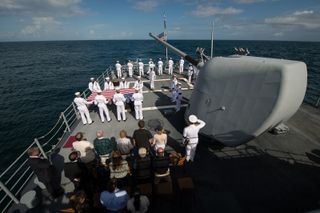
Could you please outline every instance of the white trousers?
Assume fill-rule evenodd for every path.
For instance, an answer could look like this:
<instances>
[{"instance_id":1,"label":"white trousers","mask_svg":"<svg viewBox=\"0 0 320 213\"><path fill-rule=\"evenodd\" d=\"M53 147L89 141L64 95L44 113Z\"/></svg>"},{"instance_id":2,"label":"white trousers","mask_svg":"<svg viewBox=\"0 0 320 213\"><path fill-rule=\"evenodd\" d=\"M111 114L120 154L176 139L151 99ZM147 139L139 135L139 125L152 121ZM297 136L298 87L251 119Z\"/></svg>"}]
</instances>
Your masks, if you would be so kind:
<instances>
[{"instance_id":1,"label":"white trousers","mask_svg":"<svg viewBox=\"0 0 320 213\"><path fill-rule=\"evenodd\" d=\"M129 77L132 77L133 73L133 72L132 68L130 68L128 69Z\"/></svg>"},{"instance_id":2,"label":"white trousers","mask_svg":"<svg viewBox=\"0 0 320 213\"><path fill-rule=\"evenodd\" d=\"M163 68L164 67L160 66L158 68L158 75L162 75L163 73Z\"/></svg>"},{"instance_id":3,"label":"white trousers","mask_svg":"<svg viewBox=\"0 0 320 213\"><path fill-rule=\"evenodd\" d=\"M119 78L123 77L122 76L121 70L117 70L117 77Z\"/></svg>"},{"instance_id":4,"label":"white trousers","mask_svg":"<svg viewBox=\"0 0 320 213\"><path fill-rule=\"evenodd\" d=\"M183 66L180 66L179 69L179 73L182 74L183 72Z\"/></svg>"},{"instance_id":5,"label":"white trousers","mask_svg":"<svg viewBox=\"0 0 320 213\"><path fill-rule=\"evenodd\" d=\"M154 80L151 80L150 83L150 88L153 89L154 89Z\"/></svg>"},{"instance_id":6,"label":"white trousers","mask_svg":"<svg viewBox=\"0 0 320 213\"><path fill-rule=\"evenodd\" d=\"M137 120L141 119L142 120L143 119L142 108L142 104L136 104L135 106L134 104L135 112L135 116Z\"/></svg>"},{"instance_id":7,"label":"white trousers","mask_svg":"<svg viewBox=\"0 0 320 213\"><path fill-rule=\"evenodd\" d=\"M195 153L196 153L197 143L191 143L193 144L188 144L186 147L186 161L190 161L188 160L194 161Z\"/></svg>"},{"instance_id":8,"label":"white trousers","mask_svg":"<svg viewBox=\"0 0 320 213\"><path fill-rule=\"evenodd\" d=\"M125 108L124 105L117 105L117 120L120 121L121 119L121 113L122 115L122 119L125 120L126 120Z\"/></svg>"},{"instance_id":9,"label":"white trousers","mask_svg":"<svg viewBox=\"0 0 320 213\"><path fill-rule=\"evenodd\" d=\"M106 115L107 121L110 121L109 111L106 105L104 103L102 106L98 106L99 108L100 117L102 122L106 121L105 120L105 118L104 114Z\"/></svg>"},{"instance_id":10,"label":"white trousers","mask_svg":"<svg viewBox=\"0 0 320 213\"><path fill-rule=\"evenodd\" d=\"M139 76L144 76L144 69L141 67L139 67Z\"/></svg>"},{"instance_id":11,"label":"white trousers","mask_svg":"<svg viewBox=\"0 0 320 213\"><path fill-rule=\"evenodd\" d=\"M173 73L173 66L169 66L168 73L170 75L174 74Z\"/></svg>"},{"instance_id":12,"label":"white trousers","mask_svg":"<svg viewBox=\"0 0 320 213\"><path fill-rule=\"evenodd\" d=\"M175 90L172 90L171 93L171 98L172 102L175 102L176 100L176 95L177 95Z\"/></svg>"},{"instance_id":13,"label":"white trousers","mask_svg":"<svg viewBox=\"0 0 320 213\"><path fill-rule=\"evenodd\" d=\"M91 124L92 123L92 119L91 118L87 107L78 107L78 109L80 113L82 121L83 124L87 124L87 123Z\"/></svg>"}]
</instances>

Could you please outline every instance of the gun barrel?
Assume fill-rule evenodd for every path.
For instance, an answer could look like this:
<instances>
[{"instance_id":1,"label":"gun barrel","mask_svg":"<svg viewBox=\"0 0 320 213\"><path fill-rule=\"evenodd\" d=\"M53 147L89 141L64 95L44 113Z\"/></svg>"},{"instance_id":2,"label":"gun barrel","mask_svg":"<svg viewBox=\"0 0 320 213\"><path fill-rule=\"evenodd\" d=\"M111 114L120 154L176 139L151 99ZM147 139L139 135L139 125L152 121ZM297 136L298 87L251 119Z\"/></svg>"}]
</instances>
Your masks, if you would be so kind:
<instances>
[{"instance_id":1,"label":"gun barrel","mask_svg":"<svg viewBox=\"0 0 320 213\"><path fill-rule=\"evenodd\" d=\"M161 43L162 44L167 47L174 52L179 55L192 64L196 66L199 66L199 63L194 59L190 56L173 46L165 41L164 41L160 39L156 36L151 33L149 33L149 36L153 38L157 41Z\"/></svg>"}]
</instances>

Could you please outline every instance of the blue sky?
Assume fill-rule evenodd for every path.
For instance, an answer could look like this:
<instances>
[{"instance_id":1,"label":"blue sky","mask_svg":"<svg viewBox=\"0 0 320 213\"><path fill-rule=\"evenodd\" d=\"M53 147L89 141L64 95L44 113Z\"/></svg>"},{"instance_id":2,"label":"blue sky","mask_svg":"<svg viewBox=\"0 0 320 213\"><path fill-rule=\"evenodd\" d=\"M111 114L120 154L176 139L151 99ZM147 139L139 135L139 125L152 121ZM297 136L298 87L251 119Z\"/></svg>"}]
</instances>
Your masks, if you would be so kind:
<instances>
[{"instance_id":1,"label":"blue sky","mask_svg":"<svg viewBox=\"0 0 320 213\"><path fill-rule=\"evenodd\" d=\"M320 0L314 0L117 0L0 0L0 41L24 41L47 40L80 40L113 39L149 39L148 32L161 33L163 29L163 14L166 13L168 35L169 39L210 39L212 19L215 23L215 39L264 40L320 41Z\"/></svg>"}]
</instances>

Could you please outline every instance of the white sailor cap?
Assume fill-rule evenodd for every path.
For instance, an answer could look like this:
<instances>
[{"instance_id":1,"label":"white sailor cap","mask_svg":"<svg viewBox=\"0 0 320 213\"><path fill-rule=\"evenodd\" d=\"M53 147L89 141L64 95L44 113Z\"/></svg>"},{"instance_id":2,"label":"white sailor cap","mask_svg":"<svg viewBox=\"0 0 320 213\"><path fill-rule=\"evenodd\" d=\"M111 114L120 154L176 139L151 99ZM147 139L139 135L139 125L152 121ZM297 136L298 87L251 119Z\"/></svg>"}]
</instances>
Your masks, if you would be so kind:
<instances>
[{"instance_id":1,"label":"white sailor cap","mask_svg":"<svg viewBox=\"0 0 320 213\"><path fill-rule=\"evenodd\" d=\"M120 79L125 80L125 78L123 77Z\"/></svg>"},{"instance_id":2,"label":"white sailor cap","mask_svg":"<svg viewBox=\"0 0 320 213\"><path fill-rule=\"evenodd\" d=\"M99 93L103 92L100 90L95 91L98 93Z\"/></svg>"},{"instance_id":3,"label":"white sailor cap","mask_svg":"<svg viewBox=\"0 0 320 213\"><path fill-rule=\"evenodd\" d=\"M141 59L138 60L141 61Z\"/></svg>"},{"instance_id":4,"label":"white sailor cap","mask_svg":"<svg viewBox=\"0 0 320 213\"><path fill-rule=\"evenodd\" d=\"M190 115L189 118L188 118L190 123L195 123L199 120L198 119L195 115Z\"/></svg>"},{"instance_id":5,"label":"white sailor cap","mask_svg":"<svg viewBox=\"0 0 320 213\"><path fill-rule=\"evenodd\" d=\"M118 63L119 63L119 61L115 61Z\"/></svg>"},{"instance_id":6,"label":"white sailor cap","mask_svg":"<svg viewBox=\"0 0 320 213\"><path fill-rule=\"evenodd\" d=\"M92 77L89 79L92 81L95 79Z\"/></svg>"},{"instance_id":7,"label":"white sailor cap","mask_svg":"<svg viewBox=\"0 0 320 213\"><path fill-rule=\"evenodd\" d=\"M107 80L110 80L110 78L108 77L104 78Z\"/></svg>"},{"instance_id":8,"label":"white sailor cap","mask_svg":"<svg viewBox=\"0 0 320 213\"><path fill-rule=\"evenodd\" d=\"M141 76L137 76L138 79L141 79Z\"/></svg>"},{"instance_id":9,"label":"white sailor cap","mask_svg":"<svg viewBox=\"0 0 320 213\"><path fill-rule=\"evenodd\" d=\"M149 60L152 61L151 57Z\"/></svg>"},{"instance_id":10,"label":"white sailor cap","mask_svg":"<svg viewBox=\"0 0 320 213\"><path fill-rule=\"evenodd\" d=\"M120 91L120 87L115 87L115 90Z\"/></svg>"},{"instance_id":11,"label":"white sailor cap","mask_svg":"<svg viewBox=\"0 0 320 213\"><path fill-rule=\"evenodd\" d=\"M75 95L75 96L79 96L80 94L80 92L76 92Z\"/></svg>"},{"instance_id":12,"label":"white sailor cap","mask_svg":"<svg viewBox=\"0 0 320 213\"><path fill-rule=\"evenodd\" d=\"M158 59L161 60L161 58Z\"/></svg>"}]
</instances>

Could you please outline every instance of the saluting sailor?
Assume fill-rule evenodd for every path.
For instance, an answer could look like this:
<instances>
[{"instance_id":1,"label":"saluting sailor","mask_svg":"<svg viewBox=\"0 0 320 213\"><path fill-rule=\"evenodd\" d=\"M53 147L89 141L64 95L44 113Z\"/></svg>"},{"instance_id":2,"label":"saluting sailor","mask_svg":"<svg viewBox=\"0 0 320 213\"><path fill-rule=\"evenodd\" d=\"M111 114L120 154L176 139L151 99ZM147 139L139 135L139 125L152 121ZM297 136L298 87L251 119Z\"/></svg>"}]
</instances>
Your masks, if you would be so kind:
<instances>
[{"instance_id":1,"label":"saluting sailor","mask_svg":"<svg viewBox=\"0 0 320 213\"><path fill-rule=\"evenodd\" d=\"M173 74L173 67L174 63L171 57L168 62L169 69L168 70L168 74L171 75Z\"/></svg>"},{"instance_id":2,"label":"saluting sailor","mask_svg":"<svg viewBox=\"0 0 320 213\"><path fill-rule=\"evenodd\" d=\"M178 81L177 80L176 75L173 75L170 87L171 91L171 98L172 102L175 102L176 98L176 89Z\"/></svg>"},{"instance_id":3,"label":"saluting sailor","mask_svg":"<svg viewBox=\"0 0 320 213\"><path fill-rule=\"evenodd\" d=\"M104 113L105 114L108 122L112 121L111 120L109 113L109 111L106 104L108 103L108 100L100 93L102 93L100 89L98 92L97 90L97 95L95 97L94 104L98 106L99 110L99 112L102 123L104 123L105 119Z\"/></svg>"},{"instance_id":4,"label":"saluting sailor","mask_svg":"<svg viewBox=\"0 0 320 213\"><path fill-rule=\"evenodd\" d=\"M141 79L141 76L137 76L137 79L134 84L134 88L139 90L140 93L142 93L143 87L143 83Z\"/></svg>"},{"instance_id":5,"label":"saluting sailor","mask_svg":"<svg viewBox=\"0 0 320 213\"><path fill-rule=\"evenodd\" d=\"M104 84L104 91L109 90L113 90L114 88L113 82L109 80L111 79L108 77L106 77L105 80L106 80Z\"/></svg>"},{"instance_id":6,"label":"saluting sailor","mask_svg":"<svg viewBox=\"0 0 320 213\"><path fill-rule=\"evenodd\" d=\"M125 107L125 103L126 99L123 94L120 93L120 89L118 86L116 89L116 94L114 94L113 99L113 101L117 108L117 119L120 123L121 117L122 114L122 118L125 122L126 120Z\"/></svg>"},{"instance_id":7,"label":"saluting sailor","mask_svg":"<svg viewBox=\"0 0 320 213\"><path fill-rule=\"evenodd\" d=\"M121 80L122 80L119 84L120 89L124 89L129 88L129 82L126 81L124 77L122 77Z\"/></svg>"},{"instance_id":8,"label":"saluting sailor","mask_svg":"<svg viewBox=\"0 0 320 213\"><path fill-rule=\"evenodd\" d=\"M183 132L183 136L184 144L186 144L186 161L189 162L189 160L193 162L198 142L198 134L199 130L205 126L206 124L205 122L199 119L194 115L190 115L188 120L189 120L190 125L184 128Z\"/></svg>"},{"instance_id":9,"label":"saluting sailor","mask_svg":"<svg viewBox=\"0 0 320 213\"><path fill-rule=\"evenodd\" d=\"M139 68L139 76L144 76L144 65L142 61L140 60L142 59L139 59L138 68L139 66L138 70Z\"/></svg>"},{"instance_id":10,"label":"saluting sailor","mask_svg":"<svg viewBox=\"0 0 320 213\"><path fill-rule=\"evenodd\" d=\"M175 95L176 97L176 112L180 111L181 107L182 95L181 85L179 82L178 85L177 90Z\"/></svg>"},{"instance_id":11,"label":"saluting sailor","mask_svg":"<svg viewBox=\"0 0 320 213\"><path fill-rule=\"evenodd\" d=\"M89 81L88 87L91 92L95 92L99 90L101 90L100 87L99 83L92 77L91 79L90 77L90 83Z\"/></svg>"},{"instance_id":12,"label":"saluting sailor","mask_svg":"<svg viewBox=\"0 0 320 213\"><path fill-rule=\"evenodd\" d=\"M117 61L116 65L115 65L117 73L117 77L120 78L122 77L122 73L121 69L122 67L120 63L118 62L120 61Z\"/></svg>"},{"instance_id":13,"label":"saluting sailor","mask_svg":"<svg viewBox=\"0 0 320 213\"><path fill-rule=\"evenodd\" d=\"M129 60L127 64L129 77L132 77L133 75L133 65L131 61Z\"/></svg>"},{"instance_id":14,"label":"saluting sailor","mask_svg":"<svg viewBox=\"0 0 320 213\"><path fill-rule=\"evenodd\" d=\"M150 85L150 89L152 89L153 91L154 87L154 83L156 76L154 69L155 66L152 62L150 66L151 68L149 75Z\"/></svg>"},{"instance_id":15,"label":"saluting sailor","mask_svg":"<svg viewBox=\"0 0 320 213\"><path fill-rule=\"evenodd\" d=\"M92 124L93 122L90 116L89 111L86 105L88 104L92 104L94 102L92 101L89 102L84 99L85 98L80 97L80 92L76 92L75 95L74 103L76 104L77 108L79 111L81 116L82 122L85 126L87 123Z\"/></svg>"},{"instance_id":16,"label":"saluting sailor","mask_svg":"<svg viewBox=\"0 0 320 213\"><path fill-rule=\"evenodd\" d=\"M191 81L193 73L194 69L193 71L193 65L191 64L189 64L188 73L188 83L191 84Z\"/></svg>"},{"instance_id":17,"label":"saluting sailor","mask_svg":"<svg viewBox=\"0 0 320 213\"><path fill-rule=\"evenodd\" d=\"M138 121L139 119L141 120L143 119L142 108L143 96L141 92L140 94L138 89L136 89L134 94L133 94L131 99L134 103L135 113L135 117Z\"/></svg>"},{"instance_id":18,"label":"saluting sailor","mask_svg":"<svg viewBox=\"0 0 320 213\"><path fill-rule=\"evenodd\" d=\"M182 56L179 62L179 73L182 74L184 69L184 61Z\"/></svg>"},{"instance_id":19,"label":"saluting sailor","mask_svg":"<svg viewBox=\"0 0 320 213\"><path fill-rule=\"evenodd\" d=\"M162 75L163 73L163 63L161 59L162 58L159 58L158 65L158 75Z\"/></svg>"}]
</instances>

